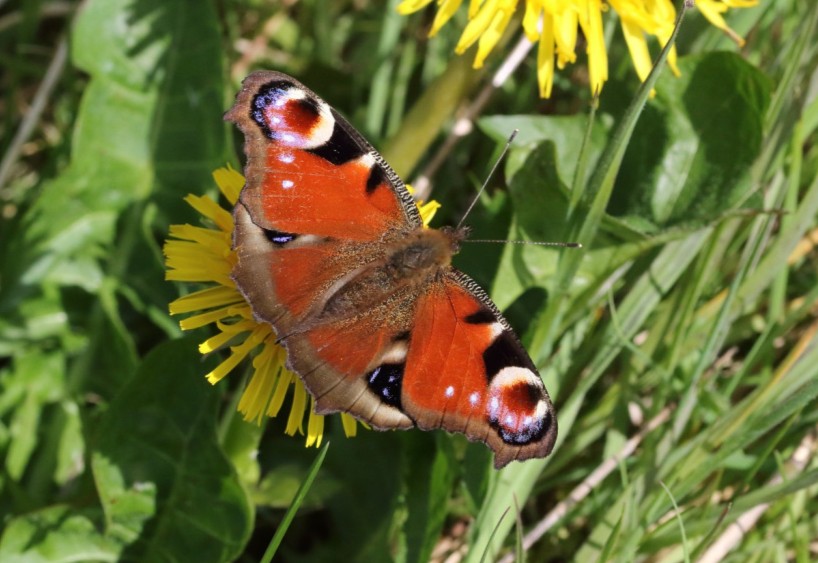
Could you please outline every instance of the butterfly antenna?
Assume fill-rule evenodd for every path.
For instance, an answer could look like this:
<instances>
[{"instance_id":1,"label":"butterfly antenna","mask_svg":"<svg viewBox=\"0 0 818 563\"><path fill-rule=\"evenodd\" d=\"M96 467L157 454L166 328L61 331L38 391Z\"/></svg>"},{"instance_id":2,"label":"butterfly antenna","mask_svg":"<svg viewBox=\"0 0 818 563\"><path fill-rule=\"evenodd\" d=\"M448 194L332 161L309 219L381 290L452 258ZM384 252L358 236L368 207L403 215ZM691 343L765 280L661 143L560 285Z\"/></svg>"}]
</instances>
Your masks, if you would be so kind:
<instances>
[{"instance_id":1,"label":"butterfly antenna","mask_svg":"<svg viewBox=\"0 0 818 563\"><path fill-rule=\"evenodd\" d=\"M472 210L483 192L486 188L489 181L492 177L497 168L504 158L509 149L511 144L519 131L518 129L514 129L510 135L502 152L495 162L482 186L463 215L456 228L459 230L466 218Z\"/></svg>"},{"instance_id":2,"label":"butterfly antenna","mask_svg":"<svg viewBox=\"0 0 818 563\"><path fill-rule=\"evenodd\" d=\"M519 131L518 129L514 129L510 135L502 152L494 164L486 179L459 222L456 228L459 230L467 217L477 202L500 163L504 158ZM582 248L582 244L577 242L540 242L536 241L506 240L484 240L466 239L461 242L474 243L498 243L525 244L554 247Z\"/></svg>"},{"instance_id":3,"label":"butterfly antenna","mask_svg":"<svg viewBox=\"0 0 818 563\"><path fill-rule=\"evenodd\" d=\"M464 239L462 243L494 243L511 244L532 245L552 247L582 248L583 244L576 242L544 242L536 241L518 240L486 239Z\"/></svg>"}]
</instances>

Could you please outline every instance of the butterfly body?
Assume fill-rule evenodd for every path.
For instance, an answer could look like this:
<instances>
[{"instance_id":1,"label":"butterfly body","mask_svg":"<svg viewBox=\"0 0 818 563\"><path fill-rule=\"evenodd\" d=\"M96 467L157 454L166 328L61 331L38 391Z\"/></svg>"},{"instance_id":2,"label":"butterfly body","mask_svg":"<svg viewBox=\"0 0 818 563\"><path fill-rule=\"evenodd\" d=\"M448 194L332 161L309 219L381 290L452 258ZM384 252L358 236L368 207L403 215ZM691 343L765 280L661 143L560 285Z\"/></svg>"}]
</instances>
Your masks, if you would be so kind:
<instances>
[{"instance_id":1,"label":"butterfly body","mask_svg":"<svg viewBox=\"0 0 818 563\"><path fill-rule=\"evenodd\" d=\"M300 376L320 413L345 411L379 429L420 427L427 430L442 428L487 443L494 451L497 468L513 460L547 456L557 436L553 408L536 369L506 321L482 289L450 263L467 233L465 229L428 229L423 226L416 205L400 179L361 135L324 101L291 77L275 72L255 72L247 78L227 119L236 123L245 135L246 183L234 212L237 262L231 275L259 320L271 324L288 353L288 366Z\"/></svg>"},{"instance_id":2,"label":"butterfly body","mask_svg":"<svg viewBox=\"0 0 818 563\"><path fill-rule=\"evenodd\" d=\"M380 248L369 249L369 253L380 257L362 266L337 287L328 291L319 311L317 311L318 318L333 321L356 316L363 310L370 310L382 303L396 298L409 299L418 293L418 289L440 280L450 266L452 255L457 251L458 237L453 231L418 229L393 242L379 244Z\"/></svg>"}]
</instances>

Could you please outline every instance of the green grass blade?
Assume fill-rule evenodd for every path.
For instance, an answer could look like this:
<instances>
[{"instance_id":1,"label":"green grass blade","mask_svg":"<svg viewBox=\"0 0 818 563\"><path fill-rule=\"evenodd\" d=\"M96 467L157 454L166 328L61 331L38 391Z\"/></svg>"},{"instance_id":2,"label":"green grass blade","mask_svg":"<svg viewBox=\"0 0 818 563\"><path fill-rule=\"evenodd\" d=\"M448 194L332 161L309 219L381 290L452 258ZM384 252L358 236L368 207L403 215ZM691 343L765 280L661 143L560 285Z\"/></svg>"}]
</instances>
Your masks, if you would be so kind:
<instances>
[{"instance_id":1,"label":"green grass blade","mask_svg":"<svg viewBox=\"0 0 818 563\"><path fill-rule=\"evenodd\" d=\"M305 478L283 518L276 531L262 558L261 563L270 563L282 541L296 513L303 502L310 488L322 465L328 451L330 445L330 441L327 441L310 467Z\"/></svg>"},{"instance_id":2,"label":"green grass blade","mask_svg":"<svg viewBox=\"0 0 818 563\"><path fill-rule=\"evenodd\" d=\"M598 163L582 197L587 203L588 211L581 220L578 216L571 217L567 240L576 241L586 246L592 243L603 219L605 210L612 193L616 177L629 142L639 117L659 76L663 69L668 55L674 44L687 8L683 5L679 13L671 36L658 57L650 74L638 90L633 100L622 117ZM583 258L583 252L570 251L562 252L559 267L552 284L553 290L549 303L532 336L530 347L536 356L535 360L549 355L551 343L561 324L569 300L562 298L567 292Z\"/></svg>"}]
</instances>

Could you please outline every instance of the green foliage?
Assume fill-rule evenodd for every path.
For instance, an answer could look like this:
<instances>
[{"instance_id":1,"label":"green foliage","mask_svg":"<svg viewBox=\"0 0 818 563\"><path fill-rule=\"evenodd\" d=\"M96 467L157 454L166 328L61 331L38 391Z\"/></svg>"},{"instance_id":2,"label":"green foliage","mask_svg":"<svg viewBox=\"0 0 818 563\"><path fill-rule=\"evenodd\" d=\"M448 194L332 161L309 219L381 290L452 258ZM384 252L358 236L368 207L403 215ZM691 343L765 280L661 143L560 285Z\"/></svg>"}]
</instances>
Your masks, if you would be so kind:
<instances>
[{"instance_id":1,"label":"green foliage","mask_svg":"<svg viewBox=\"0 0 818 563\"><path fill-rule=\"evenodd\" d=\"M156 0L90 0L81 4L12 1L0 7L3 153L0 234L0 561L98 560L259 561L269 547L281 561L440 561L456 551L469 561L490 560L698 560L747 510L766 507L729 553L733 560L810 559L818 508L814 434L818 402L817 291L814 242L818 212L818 100L816 94L818 6L806 0L790 0L728 13L735 28L749 38L741 53L694 12L687 15L680 36L680 78L662 70L639 88L618 29L610 39L611 76L593 113L580 74L559 76L553 101L537 103L533 57L492 96L472 134L461 140L433 180L443 223L456 223L512 128L521 130L508 159L469 219L476 238L582 242L580 250L518 245L465 245L456 263L489 289L537 363L559 412L560 436L553 456L493 471L486 447L443 433L361 431L355 439L345 439L338 420L328 420L322 454L283 434L284 420L249 425L235 412L241 377L211 387L202 378L221 358L202 358L195 347L208 333L183 338L166 304L187 289L165 282L161 246L170 225L201 221L181 199L188 193L214 193L211 171L227 162L239 166L234 133L220 119L245 74L255 68L275 68L295 75L344 112L405 175L431 161L457 109L488 76L450 53L459 33L453 24L427 43L428 15L405 18L375 2L171 2ZM41 112L26 109L53 66L58 78ZM615 457L655 416L661 419L626 456ZM34 125L24 145L15 145L15 131ZM67 63L59 65L59 42L68 44ZM545 534L527 535L548 517ZM498 64L503 46L487 63Z\"/></svg>"}]
</instances>

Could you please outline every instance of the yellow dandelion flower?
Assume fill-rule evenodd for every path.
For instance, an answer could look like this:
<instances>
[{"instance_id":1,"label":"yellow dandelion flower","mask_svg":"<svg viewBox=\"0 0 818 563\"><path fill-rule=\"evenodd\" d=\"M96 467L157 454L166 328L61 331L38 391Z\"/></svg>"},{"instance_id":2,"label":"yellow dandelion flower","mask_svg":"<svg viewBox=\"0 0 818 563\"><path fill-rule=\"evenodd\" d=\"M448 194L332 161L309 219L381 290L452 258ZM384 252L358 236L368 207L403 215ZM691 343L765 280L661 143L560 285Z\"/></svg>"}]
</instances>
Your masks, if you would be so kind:
<instances>
[{"instance_id":1,"label":"yellow dandelion flower","mask_svg":"<svg viewBox=\"0 0 818 563\"><path fill-rule=\"evenodd\" d=\"M421 200L417 202L418 209L425 229L427 227L441 205L440 203L434 200L427 202ZM414 195L415 191L411 185L405 183L405 186L412 195Z\"/></svg>"},{"instance_id":2,"label":"yellow dandelion flower","mask_svg":"<svg viewBox=\"0 0 818 563\"><path fill-rule=\"evenodd\" d=\"M753 6L757 4L757 0L696 0L696 6L702 14L711 24L725 32L732 39L741 46L745 45L744 39L728 26L722 15L730 8L744 8Z\"/></svg>"},{"instance_id":3,"label":"yellow dandelion flower","mask_svg":"<svg viewBox=\"0 0 818 563\"><path fill-rule=\"evenodd\" d=\"M556 65L560 69L576 61L577 30L581 29L585 39L591 91L598 94L608 77L608 65L603 26L603 14L610 7L617 13L630 55L639 78L644 81L652 68L652 58L649 52L647 38L653 35L663 47L670 38L673 29L676 13L671 0L525 0L522 21L523 31L531 42L539 42L537 53L538 82L541 96L546 98L551 96ZM460 55L477 42L478 47L474 62L474 68L480 68L502 36L520 4L520 0L470 0L468 12L468 22L456 46L456 52ZM740 44L744 42L726 23L722 15L730 8L744 8L756 5L758 0L697 0L697 6L705 18ZM435 34L451 19L463 0L438 0L436 16L429 35ZM426 7L433 0L405 0L397 6L399 13L406 15ZM668 63L674 74L678 74L675 49L669 54Z\"/></svg>"},{"instance_id":4,"label":"yellow dandelion flower","mask_svg":"<svg viewBox=\"0 0 818 563\"><path fill-rule=\"evenodd\" d=\"M192 314L179 322L184 331L208 325L214 325L217 333L200 344L200 353L206 354L229 347L230 355L205 377L213 385L229 374L246 359L252 355L252 374L239 402L238 409L246 420L260 423L264 416L276 417L280 412L288 395L292 398L285 431L288 435L304 434L303 422L309 399L309 414L306 433L306 446L320 446L323 437L324 417L314 413L313 402L299 378L285 367L286 351L276 343L277 336L269 324L256 322L249 306L229 275L237 259L231 247L234 224L231 212L206 196L189 195L184 199L212 226L172 225L164 248L167 280L206 284L204 288L174 300L169 306L171 315ZM214 171L213 177L221 192L231 207L236 203L246 179L238 172L228 166ZM440 206L436 201L417 205L426 225ZM342 412L341 419L345 434L350 437L356 435L357 425L353 417Z\"/></svg>"}]
</instances>

